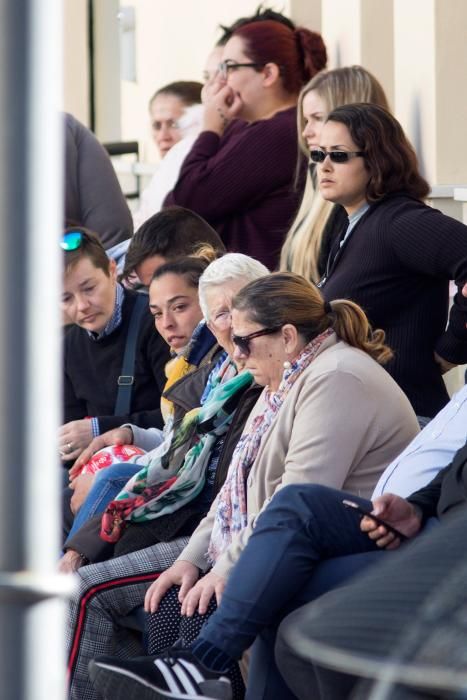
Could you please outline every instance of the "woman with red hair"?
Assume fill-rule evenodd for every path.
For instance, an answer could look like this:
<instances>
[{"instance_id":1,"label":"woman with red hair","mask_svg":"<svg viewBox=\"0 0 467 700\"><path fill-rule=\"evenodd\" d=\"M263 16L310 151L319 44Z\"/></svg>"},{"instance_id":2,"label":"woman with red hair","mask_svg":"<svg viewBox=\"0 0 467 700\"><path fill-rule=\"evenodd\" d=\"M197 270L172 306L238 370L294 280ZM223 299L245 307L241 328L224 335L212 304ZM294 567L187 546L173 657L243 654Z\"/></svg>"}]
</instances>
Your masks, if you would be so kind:
<instances>
[{"instance_id":1,"label":"woman with red hair","mask_svg":"<svg viewBox=\"0 0 467 700\"><path fill-rule=\"evenodd\" d=\"M182 167L176 186L166 199L165 204L178 204L194 210L205 218L218 232L229 250L243 252L260 260L271 269L276 267L283 240L300 201L304 184L305 162L295 183L297 144L295 125L297 99L301 88L309 79L326 65L326 49L320 35L303 28L294 29L272 20L248 23L236 29L223 49L223 60L214 79L204 90L205 113L202 131Z\"/></svg>"}]
</instances>

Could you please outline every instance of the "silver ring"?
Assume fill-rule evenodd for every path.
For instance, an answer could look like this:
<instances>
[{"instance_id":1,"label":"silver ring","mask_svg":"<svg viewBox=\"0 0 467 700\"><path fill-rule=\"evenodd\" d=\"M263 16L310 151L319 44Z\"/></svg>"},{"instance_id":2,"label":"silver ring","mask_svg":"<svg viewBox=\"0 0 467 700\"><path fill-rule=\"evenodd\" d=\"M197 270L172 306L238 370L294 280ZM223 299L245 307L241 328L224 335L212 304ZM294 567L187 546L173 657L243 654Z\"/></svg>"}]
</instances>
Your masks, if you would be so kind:
<instances>
[{"instance_id":1,"label":"silver ring","mask_svg":"<svg viewBox=\"0 0 467 700\"><path fill-rule=\"evenodd\" d=\"M69 452L73 451L73 449L72 442L71 444L70 442L66 444L66 451Z\"/></svg>"}]
</instances>

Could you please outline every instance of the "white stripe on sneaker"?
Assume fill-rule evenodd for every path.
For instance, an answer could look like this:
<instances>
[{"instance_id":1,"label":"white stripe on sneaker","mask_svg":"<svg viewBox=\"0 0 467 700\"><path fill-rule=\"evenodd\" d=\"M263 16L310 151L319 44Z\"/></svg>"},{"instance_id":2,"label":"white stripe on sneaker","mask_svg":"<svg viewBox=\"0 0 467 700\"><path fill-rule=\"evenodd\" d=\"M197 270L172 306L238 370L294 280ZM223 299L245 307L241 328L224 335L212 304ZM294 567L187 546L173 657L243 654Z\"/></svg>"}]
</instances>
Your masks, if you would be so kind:
<instances>
[{"instance_id":1,"label":"white stripe on sneaker","mask_svg":"<svg viewBox=\"0 0 467 700\"><path fill-rule=\"evenodd\" d=\"M198 690L193 684L187 673L180 662L182 660L178 659L176 664L172 667L173 673L177 676L180 683L183 684L184 690L193 694L199 694Z\"/></svg>"},{"instance_id":2,"label":"white stripe on sneaker","mask_svg":"<svg viewBox=\"0 0 467 700\"><path fill-rule=\"evenodd\" d=\"M162 675L170 692L173 693L177 692L181 690L178 679L173 677L172 668L168 667L165 661L158 658L154 660L154 664Z\"/></svg>"},{"instance_id":3,"label":"white stripe on sneaker","mask_svg":"<svg viewBox=\"0 0 467 700\"><path fill-rule=\"evenodd\" d=\"M161 697L168 698L180 698L180 690L175 690L175 695L169 690L164 690L156 686L154 683L142 678L137 674L124 668L118 667L101 662L95 664L102 669L106 669L112 672L134 680L142 686L145 687L150 688ZM198 692L194 695L184 695L184 700L199 700L200 696ZM203 696L203 700L217 700L207 695Z\"/></svg>"},{"instance_id":4,"label":"white stripe on sneaker","mask_svg":"<svg viewBox=\"0 0 467 700\"><path fill-rule=\"evenodd\" d=\"M196 665L184 658L179 658L178 660L181 665L186 667L195 681L198 684L206 679L199 670Z\"/></svg>"}]
</instances>

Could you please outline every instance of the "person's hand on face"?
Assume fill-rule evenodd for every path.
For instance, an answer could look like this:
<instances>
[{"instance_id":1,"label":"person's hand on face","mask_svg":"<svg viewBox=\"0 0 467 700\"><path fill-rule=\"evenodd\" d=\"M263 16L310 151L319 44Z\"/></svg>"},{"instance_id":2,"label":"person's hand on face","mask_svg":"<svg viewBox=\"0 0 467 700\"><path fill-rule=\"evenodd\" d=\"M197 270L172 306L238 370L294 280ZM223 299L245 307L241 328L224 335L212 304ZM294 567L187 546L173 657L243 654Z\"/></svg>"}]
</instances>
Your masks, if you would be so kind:
<instances>
[{"instance_id":1,"label":"person's hand on face","mask_svg":"<svg viewBox=\"0 0 467 700\"><path fill-rule=\"evenodd\" d=\"M203 102L205 106L203 125L203 130L213 131L221 136L230 121L238 117L242 109L243 105L240 95L233 90L219 74L203 88Z\"/></svg>"}]
</instances>

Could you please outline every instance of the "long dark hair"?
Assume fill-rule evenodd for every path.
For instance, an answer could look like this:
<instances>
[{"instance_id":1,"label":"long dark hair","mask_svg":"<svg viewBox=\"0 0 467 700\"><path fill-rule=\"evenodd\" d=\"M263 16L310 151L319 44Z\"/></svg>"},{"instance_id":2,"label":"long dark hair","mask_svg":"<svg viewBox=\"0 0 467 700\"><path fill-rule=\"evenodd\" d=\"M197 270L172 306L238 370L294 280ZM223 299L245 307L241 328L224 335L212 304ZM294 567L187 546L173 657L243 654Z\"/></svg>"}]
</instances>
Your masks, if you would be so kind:
<instances>
[{"instance_id":1,"label":"long dark hair","mask_svg":"<svg viewBox=\"0 0 467 700\"><path fill-rule=\"evenodd\" d=\"M429 185L419 172L417 157L400 124L391 113L382 107L373 104L356 103L335 108L329 115L327 121L339 122L345 125L358 149L365 152L365 164L370 176L367 186L366 199L370 202L377 201L387 194L402 191L417 199L424 199L430 191Z\"/></svg>"}]
</instances>

